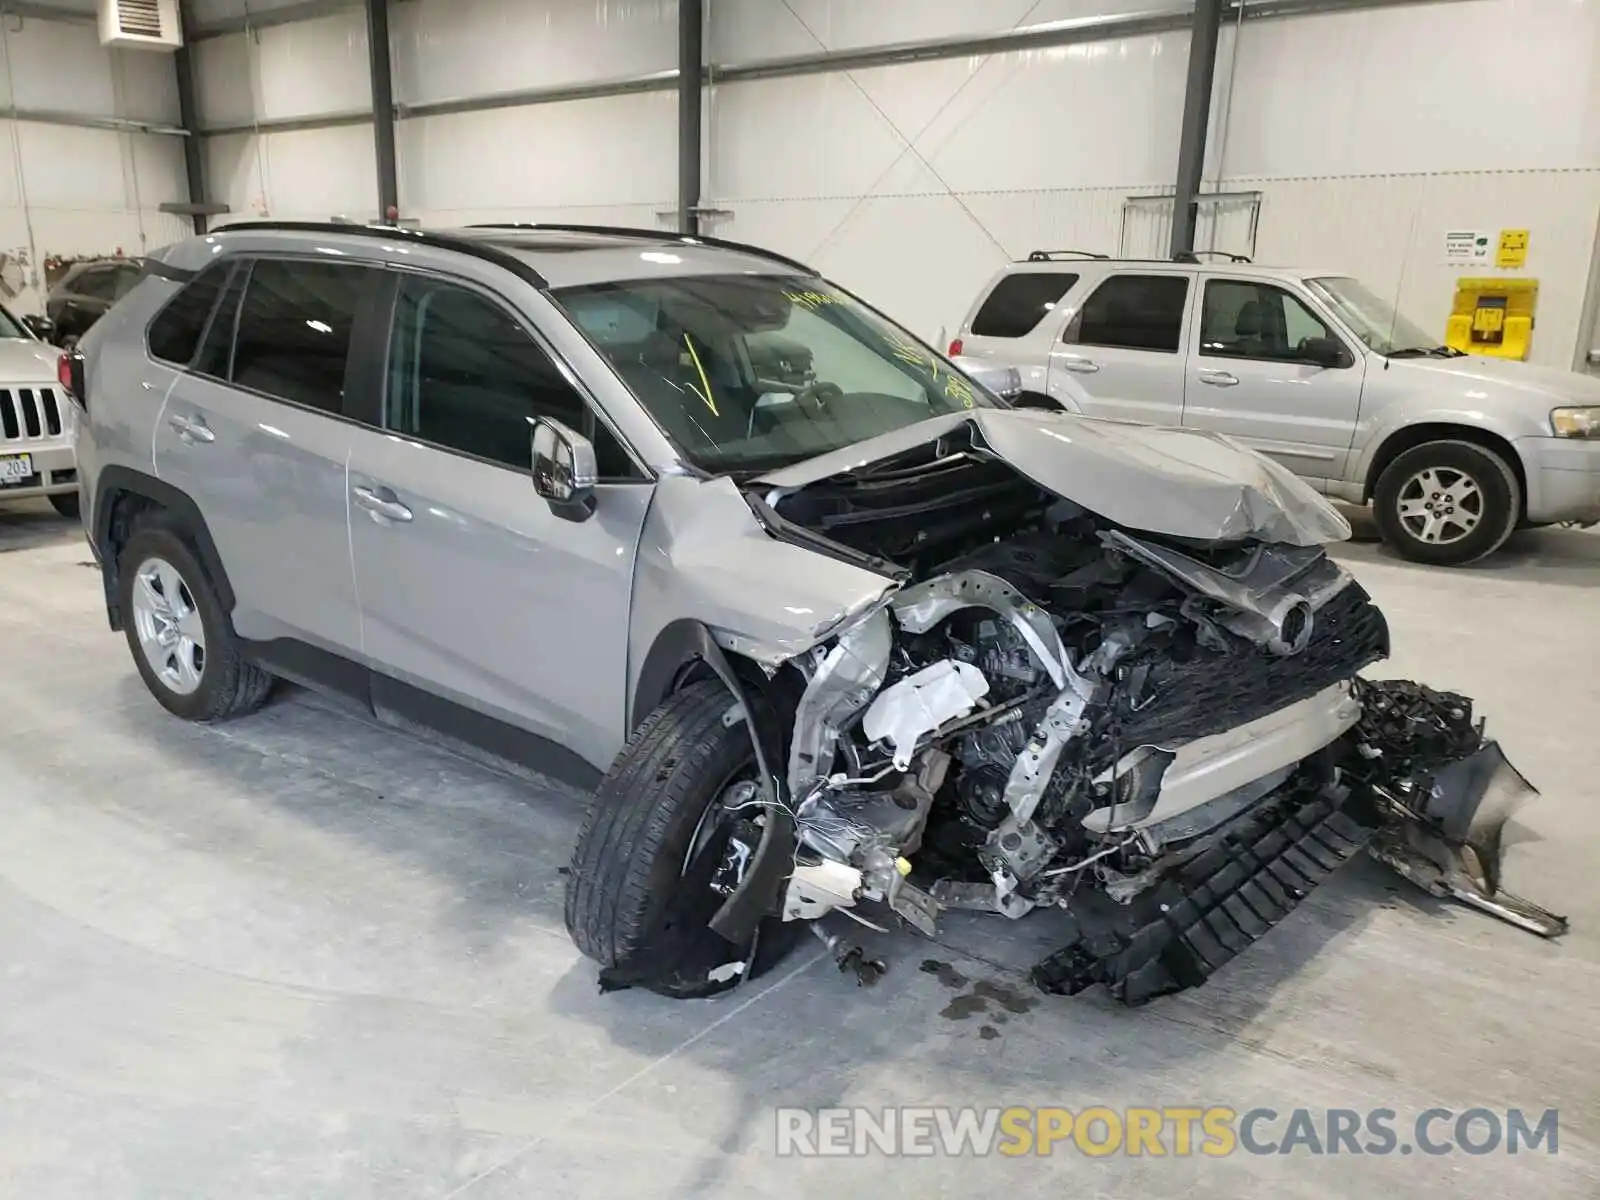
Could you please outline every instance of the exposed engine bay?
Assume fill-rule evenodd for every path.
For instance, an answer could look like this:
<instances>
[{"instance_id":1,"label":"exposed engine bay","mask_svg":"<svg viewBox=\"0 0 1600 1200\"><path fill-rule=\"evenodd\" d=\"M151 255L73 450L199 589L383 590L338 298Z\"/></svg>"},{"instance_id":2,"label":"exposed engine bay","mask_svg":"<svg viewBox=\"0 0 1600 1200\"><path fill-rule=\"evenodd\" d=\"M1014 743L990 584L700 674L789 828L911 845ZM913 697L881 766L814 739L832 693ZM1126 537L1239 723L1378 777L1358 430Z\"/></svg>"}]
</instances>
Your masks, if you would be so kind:
<instances>
[{"instance_id":1,"label":"exposed engine bay","mask_svg":"<svg viewBox=\"0 0 1600 1200\"><path fill-rule=\"evenodd\" d=\"M875 926L882 906L931 937L943 909L979 910L1014 919L1046 905L1069 911L1077 937L1033 969L1043 989L1071 993L1100 982L1129 1004L1199 983L1283 917L1326 875L1364 848L1437 895L1456 896L1547 937L1564 931L1565 921L1498 888L1498 831L1513 805L1532 791L1473 722L1471 700L1408 683L1364 683L1358 673L1389 653L1388 625L1363 588L1318 546L1238 538L1211 542L1137 532L1039 486L964 433L794 488L766 487L750 503L773 527L896 570L902 586L785 667L794 715L770 789L793 827L793 863L777 897L783 921L806 921L837 912ZM755 847L733 839L723 882L730 891Z\"/></svg>"}]
</instances>

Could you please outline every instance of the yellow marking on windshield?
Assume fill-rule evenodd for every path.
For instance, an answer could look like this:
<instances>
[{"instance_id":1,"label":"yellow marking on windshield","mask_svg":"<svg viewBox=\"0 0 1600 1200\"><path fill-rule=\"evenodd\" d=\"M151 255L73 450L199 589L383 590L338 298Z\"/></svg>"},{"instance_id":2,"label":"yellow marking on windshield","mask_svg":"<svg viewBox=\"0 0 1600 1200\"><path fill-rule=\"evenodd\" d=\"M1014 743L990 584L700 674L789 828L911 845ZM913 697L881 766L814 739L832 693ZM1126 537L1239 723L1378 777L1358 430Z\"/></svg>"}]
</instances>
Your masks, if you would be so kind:
<instances>
[{"instance_id":1,"label":"yellow marking on windshield","mask_svg":"<svg viewBox=\"0 0 1600 1200\"><path fill-rule=\"evenodd\" d=\"M712 391L708 376L694 347L691 336L686 332L684 336L684 340L699 375L704 391L699 393L702 399L714 416L720 416L712 395Z\"/></svg>"}]
</instances>

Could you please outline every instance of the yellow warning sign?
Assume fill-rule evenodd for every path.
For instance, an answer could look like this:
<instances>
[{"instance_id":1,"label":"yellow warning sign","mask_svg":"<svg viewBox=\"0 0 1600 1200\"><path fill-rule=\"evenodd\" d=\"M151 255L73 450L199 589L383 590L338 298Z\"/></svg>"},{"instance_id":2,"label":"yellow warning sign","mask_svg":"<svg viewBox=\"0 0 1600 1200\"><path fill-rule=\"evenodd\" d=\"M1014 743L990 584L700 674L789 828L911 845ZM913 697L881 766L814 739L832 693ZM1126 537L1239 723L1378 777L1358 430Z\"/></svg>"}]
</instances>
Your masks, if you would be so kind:
<instances>
[{"instance_id":1,"label":"yellow warning sign","mask_svg":"<svg viewBox=\"0 0 1600 1200\"><path fill-rule=\"evenodd\" d=\"M1526 265L1530 230L1525 229L1502 229L1500 233L1495 266L1502 268L1520 268Z\"/></svg>"}]
</instances>

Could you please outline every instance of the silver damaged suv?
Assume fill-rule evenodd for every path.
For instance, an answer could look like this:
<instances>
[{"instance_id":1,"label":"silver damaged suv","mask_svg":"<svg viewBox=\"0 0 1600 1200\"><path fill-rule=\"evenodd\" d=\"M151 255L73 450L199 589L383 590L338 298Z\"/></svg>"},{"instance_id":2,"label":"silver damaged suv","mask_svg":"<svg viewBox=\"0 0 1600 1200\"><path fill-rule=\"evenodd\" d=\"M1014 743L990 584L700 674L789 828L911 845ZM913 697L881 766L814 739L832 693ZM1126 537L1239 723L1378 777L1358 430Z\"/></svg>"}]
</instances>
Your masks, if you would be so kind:
<instances>
[{"instance_id":1,"label":"silver damaged suv","mask_svg":"<svg viewBox=\"0 0 1600 1200\"><path fill-rule=\"evenodd\" d=\"M1012 408L883 316L798 263L746 246L650 231L542 226L421 234L394 228L265 224L223 230L153 255L138 286L88 333L69 367L80 415L86 530L102 569L108 613L153 695L178 717L210 722L256 709L280 677L346 697L385 721L596 787L567 878L566 923L606 985L696 997L732 988L776 959L806 923L868 913L932 934L943 909L979 909L1014 919L1041 905L1070 908L1078 935L1034 970L1040 987L1069 993L1099 982L1130 1004L1201 981L1287 913L1312 886L1365 845L1419 883L1552 935L1564 922L1496 887L1498 821L1526 786L1474 724L1471 700L1407 683L1366 684L1357 674L1388 651L1388 628L1367 595L1320 547L1348 531L1325 501L1288 471L1223 437ZM836 934L843 961L869 974L877 965Z\"/></svg>"}]
</instances>

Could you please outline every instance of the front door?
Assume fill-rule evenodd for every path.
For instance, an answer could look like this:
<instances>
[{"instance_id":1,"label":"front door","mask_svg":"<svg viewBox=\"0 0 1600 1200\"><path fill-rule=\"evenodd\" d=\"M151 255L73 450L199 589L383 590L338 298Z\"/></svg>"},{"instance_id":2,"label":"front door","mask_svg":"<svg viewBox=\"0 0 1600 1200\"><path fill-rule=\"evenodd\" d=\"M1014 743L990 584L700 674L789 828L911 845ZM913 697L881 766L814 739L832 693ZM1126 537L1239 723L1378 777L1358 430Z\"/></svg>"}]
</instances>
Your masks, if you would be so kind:
<instances>
[{"instance_id":1,"label":"front door","mask_svg":"<svg viewBox=\"0 0 1600 1200\"><path fill-rule=\"evenodd\" d=\"M356 430L350 467L351 546L361 604L364 655L374 673L373 700L385 716L414 717L450 731L451 715L463 709L529 731L603 769L624 737L629 613L635 552L653 491L525 322L495 297L462 283L407 272L400 280L391 331L383 429ZM602 477L595 512L583 522L560 518L533 492L529 418L548 415L594 438Z\"/></svg>"},{"instance_id":2,"label":"front door","mask_svg":"<svg viewBox=\"0 0 1600 1200\"><path fill-rule=\"evenodd\" d=\"M240 637L265 643L285 640L352 657L359 651L359 621L349 549L346 470L352 427L344 418L345 406L357 401L345 378L354 324L383 272L350 264L268 258L238 264L213 316L203 345L169 389L155 436L155 472L196 500L238 599L232 620Z\"/></svg>"},{"instance_id":3,"label":"front door","mask_svg":"<svg viewBox=\"0 0 1600 1200\"><path fill-rule=\"evenodd\" d=\"M1183 406L1183 332L1189 304L1190 275L1180 272L1116 273L1100 283L1068 321L1062 340L1051 351L1048 384L1051 397L1084 414L1152 424L1179 425Z\"/></svg>"},{"instance_id":4,"label":"front door","mask_svg":"<svg viewBox=\"0 0 1600 1200\"><path fill-rule=\"evenodd\" d=\"M1304 477L1318 482L1343 478L1361 399L1365 358L1352 351L1308 302L1281 286L1256 279L1215 275L1203 279L1199 319L1192 337L1184 397L1183 425L1233 436ZM1324 366L1308 359L1310 344L1332 339L1344 347L1339 366Z\"/></svg>"}]
</instances>

